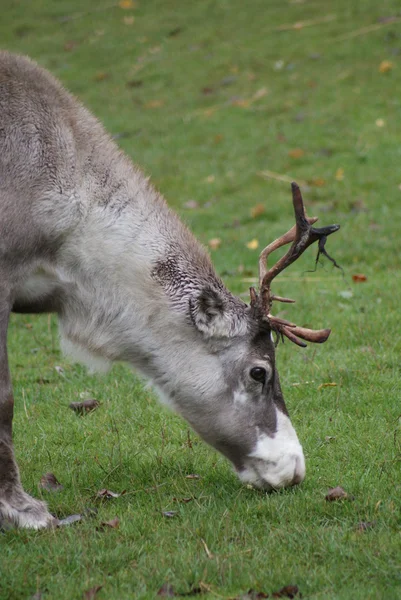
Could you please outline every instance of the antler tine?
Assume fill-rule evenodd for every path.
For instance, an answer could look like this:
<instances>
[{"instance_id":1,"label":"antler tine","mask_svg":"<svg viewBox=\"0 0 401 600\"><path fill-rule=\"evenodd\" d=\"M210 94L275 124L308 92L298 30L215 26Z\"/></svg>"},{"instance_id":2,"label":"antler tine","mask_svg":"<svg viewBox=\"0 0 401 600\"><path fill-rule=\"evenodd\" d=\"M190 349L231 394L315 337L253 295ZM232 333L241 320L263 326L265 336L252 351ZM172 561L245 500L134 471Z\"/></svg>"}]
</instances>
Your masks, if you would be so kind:
<instances>
[{"instance_id":1,"label":"antler tine","mask_svg":"<svg viewBox=\"0 0 401 600\"><path fill-rule=\"evenodd\" d=\"M270 284L275 277L298 258L314 242L338 230L339 225L333 225L319 229L311 226L317 221L317 217L309 218L306 215L300 188L294 181L291 185L292 191L294 212L296 224L285 234L266 247L262 252L259 259L259 279L260 293L263 305L265 309L270 310L272 301L279 298L272 296L270 292ZM292 242L292 245L285 255L280 259L268 271L266 264L267 257L275 250L284 245Z\"/></svg>"},{"instance_id":2,"label":"antler tine","mask_svg":"<svg viewBox=\"0 0 401 600\"><path fill-rule=\"evenodd\" d=\"M253 288L250 289L251 297L251 306L261 309L263 314L268 318L272 329L281 336L285 336L293 342L300 346L307 346L302 340L318 343L324 343L330 335L330 329L314 330L298 326L290 322L271 315L270 310L274 300L285 302L294 302L292 299L272 295L270 288L271 283L275 277L298 258L310 245L319 240L319 252L324 254L338 266L325 251L324 246L327 236L339 229L339 225L332 225L321 228L315 228L311 226L317 221L316 217L309 218L306 214L299 186L294 181L291 185L295 218L296 223L288 232L268 245L261 253L259 259L259 297ZM271 268L267 270L267 258L275 250L292 242L291 246L285 255L274 264Z\"/></svg>"}]
</instances>

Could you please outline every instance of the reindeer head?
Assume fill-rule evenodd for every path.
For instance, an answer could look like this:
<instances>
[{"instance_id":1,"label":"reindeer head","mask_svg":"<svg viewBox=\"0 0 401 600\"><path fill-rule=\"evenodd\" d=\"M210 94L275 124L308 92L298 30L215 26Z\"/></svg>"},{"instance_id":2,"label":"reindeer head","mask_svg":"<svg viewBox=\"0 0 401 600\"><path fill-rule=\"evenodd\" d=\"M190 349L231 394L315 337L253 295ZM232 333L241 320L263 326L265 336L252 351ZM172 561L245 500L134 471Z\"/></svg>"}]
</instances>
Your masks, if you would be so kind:
<instances>
[{"instance_id":1,"label":"reindeer head","mask_svg":"<svg viewBox=\"0 0 401 600\"><path fill-rule=\"evenodd\" d=\"M289 299L272 295L271 284L275 276L296 260L314 241L319 241L319 252L328 256L324 248L327 236L340 228L337 224L318 229L311 226L318 219L306 217L299 187L294 183L292 189L296 224L293 228L262 251L259 262L259 291L250 288L251 301L249 306L232 296L221 286L206 287L191 305L191 318L207 349L206 354L198 351L191 365L187 385L181 383L176 406L204 439L230 459L243 481L267 489L283 487L300 483L306 474L303 452L285 406L275 362L275 346L272 333L279 338L286 337L300 346L306 345L302 340L320 343L326 341L330 333L330 329L314 330L299 327L289 321L273 316L271 310L274 301L293 302ZM292 241L290 249L275 265L267 270L266 261L271 252ZM187 353L185 370L187 371L191 353Z\"/></svg>"}]
</instances>

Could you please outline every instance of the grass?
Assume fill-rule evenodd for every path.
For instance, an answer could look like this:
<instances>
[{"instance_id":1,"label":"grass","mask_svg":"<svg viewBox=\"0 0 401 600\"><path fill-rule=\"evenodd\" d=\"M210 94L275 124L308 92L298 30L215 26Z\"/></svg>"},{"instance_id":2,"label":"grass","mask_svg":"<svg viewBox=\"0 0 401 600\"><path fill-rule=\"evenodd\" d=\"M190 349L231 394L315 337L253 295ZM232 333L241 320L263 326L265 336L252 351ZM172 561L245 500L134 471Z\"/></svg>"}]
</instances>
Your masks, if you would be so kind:
<instances>
[{"instance_id":1,"label":"grass","mask_svg":"<svg viewBox=\"0 0 401 600\"><path fill-rule=\"evenodd\" d=\"M27 599L40 590L44 599L73 600L95 585L103 585L96 598L154 598L165 581L181 594L202 583L205 598L231 598L253 589L270 593L290 583L298 584L304 598L371 599L401 597L401 446L399 297L401 293L400 251L401 27L398 3L392 0L355 2L226 0L196 2L139 0L127 10L107 2L33 0L29 3L3 0L0 27L2 47L30 55L52 71L102 120L127 153L142 166L203 243L216 236L222 239L220 249L211 252L217 269L233 292L247 295L248 279L256 276L257 252L245 246L253 238L266 243L290 227L292 219L289 184L257 174L265 169L303 182L308 213L320 215L322 223L341 222L342 229L328 242L329 251L344 268L344 275L327 265L311 275L314 258L312 250L278 280L274 291L297 298L298 304L285 310L288 317L317 326L331 326L334 331L327 345L300 350L287 343L278 349L279 370L288 407L306 454L308 474L302 487L268 496L240 485L227 462L190 432L184 422L158 405L154 395L125 366L117 365L104 377L89 376L81 366L68 365L59 353L55 318L12 316L8 343L16 399L15 444L25 489L48 500L51 511L62 517L97 505L97 516L54 532L7 531L1 534L0 599ZM67 408L83 393L99 399L102 407L82 419ZM38 491L40 476L52 470L65 487L57 495ZM330 504L323 500L328 488L341 484L355 500ZM92 498L102 486L126 494L100 504ZM121 521L119 529L101 530L99 524L118 515ZM252 219L251 208L263 201L265 213ZM368 281L356 285L350 276L362 272ZM373 522L375 527L360 533L358 522ZM380 73L381 61L390 61L392 68ZM171 520L161 513L171 510L178 512ZM188 200L198 201L198 209L187 208ZM364 28L378 25L377 29L354 35ZM186 479L190 473L200 474L201 479ZM187 504L174 499L194 498ZM398 17L393 23L382 17Z\"/></svg>"}]
</instances>

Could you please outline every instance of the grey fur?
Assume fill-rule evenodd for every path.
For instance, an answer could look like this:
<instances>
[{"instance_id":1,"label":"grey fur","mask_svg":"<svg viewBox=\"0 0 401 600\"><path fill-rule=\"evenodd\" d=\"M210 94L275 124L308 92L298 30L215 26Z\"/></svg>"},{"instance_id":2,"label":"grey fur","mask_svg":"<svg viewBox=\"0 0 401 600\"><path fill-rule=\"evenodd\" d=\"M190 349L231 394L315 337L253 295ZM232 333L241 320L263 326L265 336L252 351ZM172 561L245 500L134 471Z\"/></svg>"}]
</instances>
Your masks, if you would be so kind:
<instances>
[{"instance_id":1,"label":"grey fur","mask_svg":"<svg viewBox=\"0 0 401 600\"><path fill-rule=\"evenodd\" d=\"M27 58L0 52L0 517L22 526L40 528L54 521L44 505L23 492L13 452L11 429L13 404L6 348L6 333L10 309L19 312L58 312L63 348L91 364L125 361L136 367L153 382L160 395L194 427L202 437L231 460L243 480L268 488L296 484L304 478L303 453L288 418L275 365L274 348L267 323L247 305L230 294L213 270L209 256L135 165L118 149L99 122L47 72ZM264 385L250 378L250 369L256 365L265 368L269 375Z\"/></svg>"}]
</instances>

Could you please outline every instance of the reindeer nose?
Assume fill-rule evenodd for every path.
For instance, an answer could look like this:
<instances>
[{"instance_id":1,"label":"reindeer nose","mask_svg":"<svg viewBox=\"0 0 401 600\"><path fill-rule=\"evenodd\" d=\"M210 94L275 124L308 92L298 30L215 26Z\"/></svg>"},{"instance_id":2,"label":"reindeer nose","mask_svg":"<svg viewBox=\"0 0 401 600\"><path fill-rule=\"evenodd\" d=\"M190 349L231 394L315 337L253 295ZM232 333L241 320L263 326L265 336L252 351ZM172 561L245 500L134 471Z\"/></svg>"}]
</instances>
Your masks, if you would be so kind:
<instances>
[{"instance_id":1,"label":"reindeer nose","mask_svg":"<svg viewBox=\"0 0 401 600\"><path fill-rule=\"evenodd\" d=\"M300 484L304 479L305 475L305 467L303 461L298 457L296 457L296 463L294 471L294 475L291 484L292 486Z\"/></svg>"}]
</instances>

